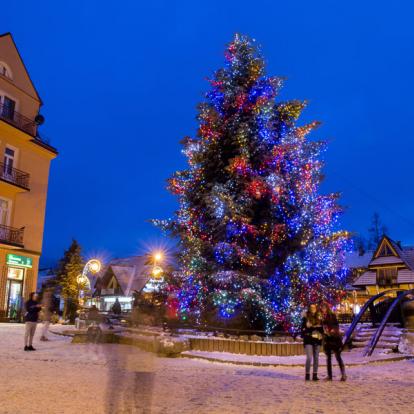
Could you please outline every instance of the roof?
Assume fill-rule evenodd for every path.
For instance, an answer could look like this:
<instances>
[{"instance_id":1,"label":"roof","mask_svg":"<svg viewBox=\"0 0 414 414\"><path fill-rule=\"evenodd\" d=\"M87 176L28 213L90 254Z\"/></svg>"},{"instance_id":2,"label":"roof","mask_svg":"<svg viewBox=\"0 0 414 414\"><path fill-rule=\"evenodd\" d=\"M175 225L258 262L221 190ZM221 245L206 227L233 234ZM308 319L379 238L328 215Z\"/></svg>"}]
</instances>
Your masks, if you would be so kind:
<instances>
[{"instance_id":1,"label":"roof","mask_svg":"<svg viewBox=\"0 0 414 414\"><path fill-rule=\"evenodd\" d=\"M359 286L376 285L376 271L369 271L365 272L351 284L354 286Z\"/></svg>"},{"instance_id":2,"label":"roof","mask_svg":"<svg viewBox=\"0 0 414 414\"><path fill-rule=\"evenodd\" d=\"M368 251L361 255L357 252L350 252L346 254L345 259L345 264L347 268L363 268L368 267L369 264L373 256L374 252L375 251Z\"/></svg>"},{"instance_id":3,"label":"roof","mask_svg":"<svg viewBox=\"0 0 414 414\"><path fill-rule=\"evenodd\" d=\"M377 271L369 271L365 272L351 285L356 286L362 286L377 285ZM397 284L414 284L414 271L407 269L399 269L397 279Z\"/></svg>"},{"instance_id":4,"label":"roof","mask_svg":"<svg viewBox=\"0 0 414 414\"><path fill-rule=\"evenodd\" d=\"M373 259L370 263L369 262L370 266L375 265L397 264L403 264L404 262L400 257L392 256L384 256Z\"/></svg>"},{"instance_id":5,"label":"roof","mask_svg":"<svg viewBox=\"0 0 414 414\"><path fill-rule=\"evenodd\" d=\"M146 263L147 259L145 256L131 256L133 257L121 258L112 260L108 265L100 281L102 286L106 286L114 275L122 291L125 296L131 296L135 290L139 291L143 289L150 277L150 272L149 267ZM97 287L98 280L94 286Z\"/></svg>"},{"instance_id":6,"label":"roof","mask_svg":"<svg viewBox=\"0 0 414 414\"><path fill-rule=\"evenodd\" d=\"M15 49L17 53L19 59L26 73L28 79L38 100L41 106L42 105L43 105L42 99L41 99L39 94L31 78L28 70L22 58L18 48L11 33L9 32L5 32L7 33L0 34L0 38L4 38L8 37L10 38Z\"/></svg>"}]
</instances>

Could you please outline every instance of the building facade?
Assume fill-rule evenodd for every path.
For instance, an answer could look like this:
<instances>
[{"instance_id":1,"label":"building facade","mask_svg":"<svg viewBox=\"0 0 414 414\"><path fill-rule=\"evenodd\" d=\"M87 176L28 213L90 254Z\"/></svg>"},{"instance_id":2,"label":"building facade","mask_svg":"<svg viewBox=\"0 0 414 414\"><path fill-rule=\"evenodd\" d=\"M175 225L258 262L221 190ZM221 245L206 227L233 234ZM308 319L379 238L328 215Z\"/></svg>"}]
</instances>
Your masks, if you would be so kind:
<instances>
[{"instance_id":1,"label":"building facade","mask_svg":"<svg viewBox=\"0 0 414 414\"><path fill-rule=\"evenodd\" d=\"M356 279L352 284L356 288L363 294L370 297L386 290L393 289L397 289L406 290L414 288L414 247L404 247L399 243L392 240L388 236L383 236L377 248L373 253L369 262L364 270Z\"/></svg>"},{"instance_id":2,"label":"building facade","mask_svg":"<svg viewBox=\"0 0 414 414\"><path fill-rule=\"evenodd\" d=\"M43 117L38 113L42 103L10 33L0 35L0 320L20 320L22 315L22 304L32 291L36 290L38 268L42 247L44 223L50 163L57 155L57 150L41 139L38 133L38 127L43 121Z\"/></svg>"},{"instance_id":3,"label":"building facade","mask_svg":"<svg viewBox=\"0 0 414 414\"><path fill-rule=\"evenodd\" d=\"M96 305L102 311L110 311L117 298L120 303L123 311L131 311L134 299L133 296L135 292L141 292L147 285L150 280L152 267L146 264L148 259L144 256L134 256L126 258L112 260L106 267L103 272L102 277L98 278L94 284L95 289L91 303Z\"/></svg>"}]
</instances>

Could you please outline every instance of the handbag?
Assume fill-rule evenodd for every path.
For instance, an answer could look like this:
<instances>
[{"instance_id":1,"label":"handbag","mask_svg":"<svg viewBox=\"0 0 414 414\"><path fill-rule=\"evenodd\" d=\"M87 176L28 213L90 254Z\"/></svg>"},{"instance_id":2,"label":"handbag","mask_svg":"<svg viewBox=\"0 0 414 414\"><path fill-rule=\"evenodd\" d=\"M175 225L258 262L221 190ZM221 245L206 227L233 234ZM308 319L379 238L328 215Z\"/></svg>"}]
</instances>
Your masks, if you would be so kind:
<instances>
[{"instance_id":1,"label":"handbag","mask_svg":"<svg viewBox=\"0 0 414 414\"><path fill-rule=\"evenodd\" d=\"M312 330L311 337L318 340L322 340L323 336L322 336L321 332L320 332L316 330L314 330L313 332Z\"/></svg>"}]
</instances>

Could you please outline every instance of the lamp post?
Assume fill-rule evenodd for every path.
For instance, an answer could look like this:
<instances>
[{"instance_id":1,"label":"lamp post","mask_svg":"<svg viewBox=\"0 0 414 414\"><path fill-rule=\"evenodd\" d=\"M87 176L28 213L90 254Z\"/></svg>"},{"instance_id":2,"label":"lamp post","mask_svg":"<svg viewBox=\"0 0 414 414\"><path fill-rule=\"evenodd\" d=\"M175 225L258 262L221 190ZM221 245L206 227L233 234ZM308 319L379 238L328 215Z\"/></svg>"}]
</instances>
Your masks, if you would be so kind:
<instances>
[{"instance_id":1,"label":"lamp post","mask_svg":"<svg viewBox=\"0 0 414 414\"><path fill-rule=\"evenodd\" d=\"M89 273L95 274L99 272L101 268L101 262L96 259L90 259L85 265L81 274L77 278L77 282L79 286L79 302L80 306L83 306L83 299L84 295L83 294L84 290L90 290L90 282L87 275Z\"/></svg>"},{"instance_id":2,"label":"lamp post","mask_svg":"<svg viewBox=\"0 0 414 414\"><path fill-rule=\"evenodd\" d=\"M163 271L163 270L158 264L159 261L160 263L163 259L163 255L162 252L158 251L153 254L153 262L152 275L155 279L159 278Z\"/></svg>"}]
</instances>

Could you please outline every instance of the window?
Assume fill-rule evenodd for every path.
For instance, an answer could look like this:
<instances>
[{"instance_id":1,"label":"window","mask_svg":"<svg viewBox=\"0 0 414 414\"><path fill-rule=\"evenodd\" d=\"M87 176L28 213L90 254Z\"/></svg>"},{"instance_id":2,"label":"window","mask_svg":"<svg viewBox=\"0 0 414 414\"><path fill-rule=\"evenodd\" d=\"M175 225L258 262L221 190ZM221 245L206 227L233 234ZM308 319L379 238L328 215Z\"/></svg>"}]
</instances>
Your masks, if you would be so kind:
<instances>
[{"instance_id":1,"label":"window","mask_svg":"<svg viewBox=\"0 0 414 414\"><path fill-rule=\"evenodd\" d=\"M0 108L1 108L1 115L5 118L12 120L14 120L14 118L16 103L15 101L4 95L2 104Z\"/></svg>"},{"instance_id":2,"label":"window","mask_svg":"<svg viewBox=\"0 0 414 414\"><path fill-rule=\"evenodd\" d=\"M8 176L12 176L13 169L15 162L15 150L9 147L5 148L4 158L4 162L3 171L4 175Z\"/></svg>"},{"instance_id":3,"label":"window","mask_svg":"<svg viewBox=\"0 0 414 414\"><path fill-rule=\"evenodd\" d=\"M9 67L4 62L0 62L0 75L1 75L10 79L12 79L12 75Z\"/></svg>"},{"instance_id":4,"label":"window","mask_svg":"<svg viewBox=\"0 0 414 414\"><path fill-rule=\"evenodd\" d=\"M398 271L396 267L387 267L385 268L381 268L377 270L377 284L380 286L391 286L397 284Z\"/></svg>"},{"instance_id":5,"label":"window","mask_svg":"<svg viewBox=\"0 0 414 414\"><path fill-rule=\"evenodd\" d=\"M5 225L7 226L9 222L10 202L6 199L1 199L0 197L0 225Z\"/></svg>"},{"instance_id":6,"label":"window","mask_svg":"<svg viewBox=\"0 0 414 414\"><path fill-rule=\"evenodd\" d=\"M9 267L8 270L7 278L9 279L18 280L23 280L24 276L24 269L20 268L17 268Z\"/></svg>"},{"instance_id":7,"label":"window","mask_svg":"<svg viewBox=\"0 0 414 414\"><path fill-rule=\"evenodd\" d=\"M394 256L394 255L391 249L387 243L384 243L378 255L379 256Z\"/></svg>"}]
</instances>

